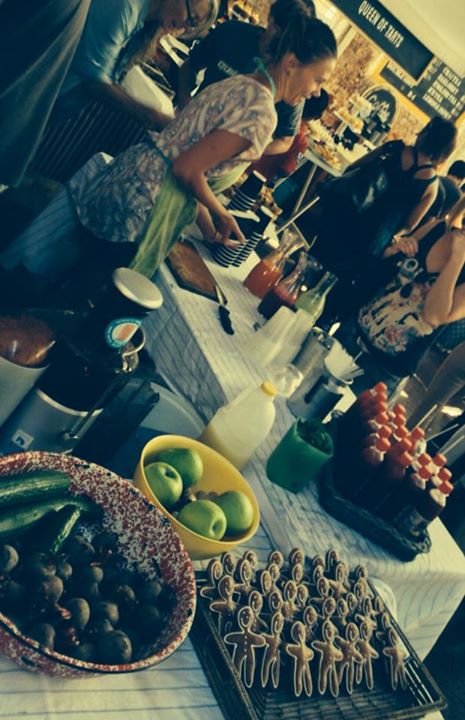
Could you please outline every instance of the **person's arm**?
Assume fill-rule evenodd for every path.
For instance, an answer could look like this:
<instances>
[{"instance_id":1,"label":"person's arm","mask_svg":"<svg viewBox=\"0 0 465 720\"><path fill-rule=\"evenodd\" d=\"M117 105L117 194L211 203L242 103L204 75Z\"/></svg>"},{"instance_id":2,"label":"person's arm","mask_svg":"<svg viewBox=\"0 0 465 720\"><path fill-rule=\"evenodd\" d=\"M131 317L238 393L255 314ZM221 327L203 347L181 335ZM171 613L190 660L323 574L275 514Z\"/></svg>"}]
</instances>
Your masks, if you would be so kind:
<instances>
[{"instance_id":1,"label":"person's arm","mask_svg":"<svg viewBox=\"0 0 465 720\"><path fill-rule=\"evenodd\" d=\"M80 79L86 89L93 97L110 103L137 118L145 127L158 129L166 124L168 118L152 107L134 99L125 92L116 82L119 66L121 52L131 38L135 37L142 20L140 6L123 0L114 0L110 3L105 0L94 0L91 4L83 35L73 62L72 70Z\"/></svg>"},{"instance_id":2,"label":"person's arm","mask_svg":"<svg viewBox=\"0 0 465 720\"><path fill-rule=\"evenodd\" d=\"M195 222L198 227L202 233L204 240L209 243L215 242L217 238L217 231L211 215L208 209L203 205L199 204L198 214Z\"/></svg>"},{"instance_id":3,"label":"person's arm","mask_svg":"<svg viewBox=\"0 0 465 720\"><path fill-rule=\"evenodd\" d=\"M423 310L423 319L434 328L465 317L465 284L461 284L457 289L456 285L465 262L465 234L454 232L451 236L451 244L450 255L439 276L427 296Z\"/></svg>"},{"instance_id":4,"label":"person's arm","mask_svg":"<svg viewBox=\"0 0 465 720\"><path fill-rule=\"evenodd\" d=\"M437 194L437 183L434 183L431 188L427 190L420 201L407 218L404 228L397 233L395 237L400 238L404 235L411 233L416 228L433 204Z\"/></svg>"},{"instance_id":5,"label":"person's arm","mask_svg":"<svg viewBox=\"0 0 465 720\"><path fill-rule=\"evenodd\" d=\"M220 235L220 241L227 245L231 234L240 242L244 243L245 239L234 217L223 206L209 187L206 176L206 172L214 167L246 150L252 144L249 140L226 130L214 130L214 131L182 153L173 161L172 171L176 178L192 192L195 196L213 215L216 227Z\"/></svg>"},{"instance_id":6,"label":"person's arm","mask_svg":"<svg viewBox=\"0 0 465 720\"><path fill-rule=\"evenodd\" d=\"M276 106L278 121L273 140L267 146L263 154L266 155L273 155L285 153L290 149L301 126L304 103L300 103L296 108L283 102L279 102Z\"/></svg>"},{"instance_id":7,"label":"person's arm","mask_svg":"<svg viewBox=\"0 0 465 720\"><path fill-rule=\"evenodd\" d=\"M98 100L109 103L115 107L135 117L142 125L148 129L160 130L165 127L172 121L172 117L157 110L153 107L140 102L129 95L119 86L113 83L100 81L93 81L89 80L84 82L89 93Z\"/></svg>"},{"instance_id":8,"label":"person's arm","mask_svg":"<svg viewBox=\"0 0 465 720\"><path fill-rule=\"evenodd\" d=\"M284 137L276 138L265 148L264 155L276 155L286 153L290 148L294 140L294 136L288 136Z\"/></svg>"},{"instance_id":9,"label":"person's arm","mask_svg":"<svg viewBox=\"0 0 465 720\"><path fill-rule=\"evenodd\" d=\"M419 243L439 221L434 217L408 236L402 237L398 234L394 236L392 243L384 252L384 257L389 257L401 252L408 257L413 257L418 253Z\"/></svg>"}]
</instances>

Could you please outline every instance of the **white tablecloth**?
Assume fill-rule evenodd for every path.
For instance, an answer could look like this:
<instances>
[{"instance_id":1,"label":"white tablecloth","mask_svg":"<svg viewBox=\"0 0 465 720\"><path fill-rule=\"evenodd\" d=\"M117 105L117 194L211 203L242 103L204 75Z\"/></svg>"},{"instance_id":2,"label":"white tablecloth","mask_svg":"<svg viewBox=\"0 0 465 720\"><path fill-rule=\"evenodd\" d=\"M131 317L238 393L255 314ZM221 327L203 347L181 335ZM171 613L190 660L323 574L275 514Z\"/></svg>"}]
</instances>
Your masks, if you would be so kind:
<instances>
[{"instance_id":1,"label":"white tablecloth","mask_svg":"<svg viewBox=\"0 0 465 720\"><path fill-rule=\"evenodd\" d=\"M398 620L421 657L426 657L465 594L465 557L440 521L434 522L430 529L434 547L429 554L419 556L412 562L403 562L330 516L319 505L315 485L294 496L269 482L264 469L267 457L294 420L284 401L278 399L276 423L269 437L243 472L258 496L264 525L274 545L285 551L296 545L301 545L309 556L335 546L350 564L365 563L371 575L382 580L395 596ZM207 421L219 406L232 399L243 387L257 385L264 374L246 360L244 348L254 331L252 326L261 318L256 311L257 299L246 291L240 281L254 262L252 258L246 268L225 270L211 262L210 267L227 297L236 334L230 337L222 331L218 318L218 306L212 301L179 288L166 266L161 269L157 281L165 300L162 308L150 315L146 323L147 347L160 371L196 408Z\"/></svg>"},{"instance_id":2,"label":"white tablecloth","mask_svg":"<svg viewBox=\"0 0 465 720\"><path fill-rule=\"evenodd\" d=\"M263 523L248 547L255 550L263 562L272 544L285 550L300 543L310 555L334 545L352 564L365 560L371 572L389 584L395 594L400 622L421 654L426 654L451 616L465 592L465 560L440 522L433 527L434 548L432 553L409 564L403 564L332 519L320 508L312 489L296 496L284 492L267 481L263 468L266 457L293 420L281 401L278 405L277 420L269 439L245 472L259 499ZM88 717L105 720L120 720L125 717L140 720L224 720L191 643L188 639L179 650L159 667L136 674L80 680L62 680L28 673L0 655L0 720L25 717L31 720L83 720ZM165 298L164 307L147 320L148 346L160 370L197 408L207 420L225 399L230 399L243 387L259 380L261 374L244 360L243 343L251 336L256 302L239 284L244 270L224 272L215 264L214 271L229 299L237 335L230 339L222 330L217 320L217 304L179 289L167 269L163 267L158 281ZM60 248L76 222L66 194L62 192L15 245L18 249L41 248L48 260L50 246L56 242Z\"/></svg>"}]
</instances>

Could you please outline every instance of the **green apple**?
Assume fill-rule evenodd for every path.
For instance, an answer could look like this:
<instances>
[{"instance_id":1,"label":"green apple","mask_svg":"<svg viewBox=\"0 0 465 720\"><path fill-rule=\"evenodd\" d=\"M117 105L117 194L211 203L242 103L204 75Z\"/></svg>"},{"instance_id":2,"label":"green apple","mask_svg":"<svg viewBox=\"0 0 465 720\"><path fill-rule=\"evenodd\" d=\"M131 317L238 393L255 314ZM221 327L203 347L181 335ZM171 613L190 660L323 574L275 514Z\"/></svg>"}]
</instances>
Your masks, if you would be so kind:
<instances>
[{"instance_id":1,"label":"green apple","mask_svg":"<svg viewBox=\"0 0 465 720\"><path fill-rule=\"evenodd\" d=\"M238 491L228 491L214 499L214 503L221 507L227 519L227 534L235 536L244 533L251 527L254 517L254 511L252 503L245 493Z\"/></svg>"},{"instance_id":2,"label":"green apple","mask_svg":"<svg viewBox=\"0 0 465 720\"><path fill-rule=\"evenodd\" d=\"M225 534L227 525L226 516L220 507L214 502L207 500L198 500L185 506L179 511L178 521L190 529L203 536L213 540L221 540Z\"/></svg>"},{"instance_id":3,"label":"green apple","mask_svg":"<svg viewBox=\"0 0 465 720\"><path fill-rule=\"evenodd\" d=\"M184 488L190 487L196 484L202 476L203 472L203 462L201 457L197 451L189 448L173 448L164 450L157 454L157 460L164 462L169 464L177 470L181 477L183 482Z\"/></svg>"},{"instance_id":4,"label":"green apple","mask_svg":"<svg viewBox=\"0 0 465 720\"><path fill-rule=\"evenodd\" d=\"M175 468L164 462L153 462L145 467L145 475L150 488L161 504L168 510L172 508L179 500L183 491L183 483L180 475Z\"/></svg>"}]
</instances>

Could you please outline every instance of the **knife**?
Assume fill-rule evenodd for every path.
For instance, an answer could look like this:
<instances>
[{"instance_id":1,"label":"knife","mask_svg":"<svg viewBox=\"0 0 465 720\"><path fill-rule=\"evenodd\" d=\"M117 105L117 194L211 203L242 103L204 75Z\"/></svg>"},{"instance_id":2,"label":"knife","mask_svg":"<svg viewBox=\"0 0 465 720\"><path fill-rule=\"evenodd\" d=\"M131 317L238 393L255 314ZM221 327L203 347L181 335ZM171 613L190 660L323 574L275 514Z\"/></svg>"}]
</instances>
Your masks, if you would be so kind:
<instances>
[{"instance_id":1,"label":"knife","mask_svg":"<svg viewBox=\"0 0 465 720\"><path fill-rule=\"evenodd\" d=\"M230 335L234 335L234 329L233 329L229 311L226 306L227 306L228 300L219 286L215 284L215 290L218 301L219 306L218 311L219 318L223 329L226 333Z\"/></svg>"}]
</instances>

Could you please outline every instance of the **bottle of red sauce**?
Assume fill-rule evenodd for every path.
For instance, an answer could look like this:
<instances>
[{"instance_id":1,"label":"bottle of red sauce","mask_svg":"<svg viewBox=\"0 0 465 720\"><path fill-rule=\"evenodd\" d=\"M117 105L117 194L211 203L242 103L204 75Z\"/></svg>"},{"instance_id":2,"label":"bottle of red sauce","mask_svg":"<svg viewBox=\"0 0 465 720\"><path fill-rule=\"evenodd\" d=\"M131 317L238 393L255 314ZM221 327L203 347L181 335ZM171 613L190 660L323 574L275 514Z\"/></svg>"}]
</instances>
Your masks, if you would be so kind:
<instances>
[{"instance_id":1,"label":"bottle of red sauce","mask_svg":"<svg viewBox=\"0 0 465 720\"><path fill-rule=\"evenodd\" d=\"M394 523L406 509L410 510L411 506L415 505L419 495L426 491L427 483L431 476L431 470L422 466L417 471L407 472L405 479L402 483L397 492L392 494L380 507L378 513L384 519Z\"/></svg>"},{"instance_id":2,"label":"bottle of red sauce","mask_svg":"<svg viewBox=\"0 0 465 720\"><path fill-rule=\"evenodd\" d=\"M396 519L396 526L400 532L408 536L421 534L431 522L439 516L446 506L447 500L447 495L437 488L431 490L427 490L418 497L415 506L412 506L409 511L403 514L401 518Z\"/></svg>"},{"instance_id":3,"label":"bottle of red sauce","mask_svg":"<svg viewBox=\"0 0 465 720\"><path fill-rule=\"evenodd\" d=\"M397 491L405 476L406 470L412 462L412 455L406 450L400 451L392 445L390 451L386 453L384 460L376 476L370 486L367 490L363 499L363 506L376 513L391 495Z\"/></svg>"},{"instance_id":4,"label":"bottle of red sauce","mask_svg":"<svg viewBox=\"0 0 465 720\"><path fill-rule=\"evenodd\" d=\"M356 460L348 470L347 474L350 478L350 483L347 484L347 488L346 495L351 498L356 502L366 487L370 486L374 478L383 462L386 453L390 448L390 442L385 438L378 438L374 445L363 448Z\"/></svg>"}]
</instances>

